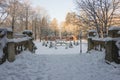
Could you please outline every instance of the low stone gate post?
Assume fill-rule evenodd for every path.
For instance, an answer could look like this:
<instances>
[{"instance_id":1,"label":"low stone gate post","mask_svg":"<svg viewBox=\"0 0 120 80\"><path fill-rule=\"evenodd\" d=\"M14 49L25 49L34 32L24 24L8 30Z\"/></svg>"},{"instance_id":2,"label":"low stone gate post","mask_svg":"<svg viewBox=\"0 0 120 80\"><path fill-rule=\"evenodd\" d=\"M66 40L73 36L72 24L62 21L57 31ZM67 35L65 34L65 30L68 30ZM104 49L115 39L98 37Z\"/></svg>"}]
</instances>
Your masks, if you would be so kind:
<instances>
[{"instance_id":1,"label":"low stone gate post","mask_svg":"<svg viewBox=\"0 0 120 80\"><path fill-rule=\"evenodd\" d=\"M8 47L7 50L8 56L8 60L9 62L13 62L15 59L15 43L13 42L8 42L7 47Z\"/></svg>"}]
</instances>

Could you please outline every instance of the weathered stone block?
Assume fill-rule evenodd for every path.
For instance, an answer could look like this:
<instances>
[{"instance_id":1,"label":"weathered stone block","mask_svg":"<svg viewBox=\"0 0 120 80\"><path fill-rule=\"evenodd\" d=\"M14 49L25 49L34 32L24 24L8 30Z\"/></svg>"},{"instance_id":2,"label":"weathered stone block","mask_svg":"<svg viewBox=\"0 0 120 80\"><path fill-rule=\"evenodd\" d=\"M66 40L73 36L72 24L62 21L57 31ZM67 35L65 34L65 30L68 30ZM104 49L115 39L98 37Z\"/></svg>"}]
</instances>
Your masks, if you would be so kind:
<instances>
[{"instance_id":1,"label":"weathered stone block","mask_svg":"<svg viewBox=\"0 0 120 80\"><path fill-rule=\"evenodd\" d=\"M13 62L15 59L15 46L14 42L8 42L8 46L7 50L8 54L8 60L9 62Z\"/></svg>"}]
</instances>

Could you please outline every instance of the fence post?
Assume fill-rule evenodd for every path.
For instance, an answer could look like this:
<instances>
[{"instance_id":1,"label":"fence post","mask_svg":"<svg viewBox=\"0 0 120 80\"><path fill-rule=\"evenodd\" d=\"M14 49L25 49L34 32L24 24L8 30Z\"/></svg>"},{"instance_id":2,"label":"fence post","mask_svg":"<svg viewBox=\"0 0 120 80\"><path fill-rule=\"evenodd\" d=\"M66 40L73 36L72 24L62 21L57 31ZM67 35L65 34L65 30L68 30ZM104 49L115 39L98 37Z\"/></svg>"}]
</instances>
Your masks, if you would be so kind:
<instances>
[{"instance_id":1,"label":"fence post","mask_svg":"<svg viewBox=\"0 0 120 80\"><path fill-rule=\"evenodd\" d=\"M15 59L15 46L14 42L8 42L8 50L7 48L8 56L8 60L9 62L13 62Z\"/></svg>"}]
</instances>

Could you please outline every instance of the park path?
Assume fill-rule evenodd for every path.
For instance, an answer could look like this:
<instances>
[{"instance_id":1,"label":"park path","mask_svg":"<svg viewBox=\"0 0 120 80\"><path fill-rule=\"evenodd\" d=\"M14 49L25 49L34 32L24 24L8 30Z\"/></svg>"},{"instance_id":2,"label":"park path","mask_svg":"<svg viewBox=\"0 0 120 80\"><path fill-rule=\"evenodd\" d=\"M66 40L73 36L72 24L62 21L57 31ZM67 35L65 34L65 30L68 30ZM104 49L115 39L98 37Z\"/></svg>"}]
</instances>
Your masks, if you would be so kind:
<instances>
[{"instance_id":1,"label":"park path","mask_svg":"<svg viewBox=\"0 0 120 80\"><path fill-rule=\"evenodd\" d=\"M12 63L6 62L0 66L0 80L119 80L120 78L120 66L119 66L116 68L112 67L114 66L109 65L104 62L104 53L93 51L91 51L91 54L87 53L86 54L87 43L83 43L83 53L80 54L79 51L79 46L75 46L72 48L65 49L65 47L63 46L59 46L58 49L50 48L42 46L43 45L39 42L35 42L36 45L38 49L37 50L35 54L32 54L28 51L23 52L17 56L16 55L16 60Z\"/></svg>"},{"instance_id":2,"label":"park path","mask_svg":"<svg viewBox=\"0 0 120 80\"><path fill-rule=\"evenodd\" d=\"M108 76L113 76L112 71L114 68L113 67L108 65L105 63L104 62L104 53L92 51L91 54L86 53L87 51L87 43L83 41L82 46L82 53L78 52L80 51L80 46L75 46L72 48L65 49L65 46L58 46L58 48L57 49L45 47L42 47L41 44L37 44L38 48L37 52L36 53L45 57L44 60L45 64L44 69L44 79L42 80L101 80L99 79L106 80L115 80L113 79L117 76L112 77L112 78ZM113 72L114 74L114 71Z\"/></svg>"}]
</instances>

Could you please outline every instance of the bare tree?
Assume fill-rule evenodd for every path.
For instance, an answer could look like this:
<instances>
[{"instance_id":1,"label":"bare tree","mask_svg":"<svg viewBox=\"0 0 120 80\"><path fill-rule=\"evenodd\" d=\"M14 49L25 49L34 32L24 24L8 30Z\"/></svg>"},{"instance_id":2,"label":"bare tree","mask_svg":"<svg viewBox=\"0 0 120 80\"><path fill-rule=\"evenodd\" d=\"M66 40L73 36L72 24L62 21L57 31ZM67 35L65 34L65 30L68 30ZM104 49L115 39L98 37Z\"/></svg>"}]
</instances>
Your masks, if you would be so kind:
<instances>
[{"instance_id":1,"label":"bare tree","mask_svg":"<svg viewBox=\"0 0 120 80\"><path fill-rule=\"evenodd\" d=\"M77 36L78 38L81 30L83 32L83 36L86 37L86 34L88 27L84 25L81 21L81 18L80 20L77 14L78 13L73 12L69 12L66 16L65 23L67 27L68 25L68 28L65 32L66 34L66 32L71 31L73 35ZM71 27L72 31L70 30L69 30ZM82 16L83 16L83 15L82 14ZM84 16L84 18L85 18L85 17ZM69 31L67 31L67 30L68 30Z\"/></svg>"},{"instance_id":2,"label":"bare tree","mask_svg":"<svg viewBox=\"0 0 120 80\"><path fill-rule=\"evenodd\" d=\"M10 25L15 33L17 31L20 30L20 31L25 29L29 29L29 25L30 21L29 20L30 16L32 16L31 12L31 8L30 4L29 4L23 0L8 0L9 5L8 10L9 15L6 21L6 25L7 23L9 27Z\"/></svg>"},{"instance_id":3,"label":"bare tree","mask_svg":"<svg viewBox=\"0 0 120 80\"><path fill-rule=\"evenodd\" d=\"M34 38L37 39L39 38L41 42L42 37L48 36L49 34L49 18L47 14L47 11L44 15L43 12L44 14L44 9L39 7L38 5L38 7L33 10L35 10L31 18L32 19L31 23L32 21L32 30L34 33ZM46 14L46 15L45 16L45 14Z\"/></svg>"},{"instance_id":4,"label":"bare tree","mask_svg":"<svg viewBox=\"0 0 120 80\"><path fill-rule=\"evenodd\" d=\"M23 3L24 9L25 21L25 29L28 30L29 22L29 20L30 16L34 14L31 14L32 10L31 8L30 1L29 0L25 0Z\"/></svg>"},{"instance_id":5,"label":"bare tree","mask_svg":"<svg viewBox=\"0 0 120 80\"><path fill-rule=\"evenodd\" d=\"M8 10L9 15L7 19L7 21L10 21L8 22L12 24L8 25L11 26L14 33L15 29L15 25L17 24L17 20L19 20L20 16L21 11L20 13L21 10L21 6L22 2L19 2L22 0L7 0L8 6L7 10ZM7 24L6 22L5 24Z\"/></svg>"},{"instance_id":6,"label":"bare tree","mask_svg":"<svg viewBox=\"0 0 120 80\"><path fill-rule=\"evenodd\" d=\"M49 25L49 17L45 9L40 7L39 6L39 10L37 5L37 8L33 8L29 2L29 0L0 0L0 25L2 24L8 27L9 26L11 26L14 32L20 31L19 32L24 30L25 29L32 30L34 34L35 39L41 38L40 39L40 41L42 36L46 36L49 35L50 30Z\"/></svg>"},{"instance_id":7,"label":"bare tree","mask_svg":"<svg viewBox=\"0 0 120 80\"><path fill-rule=\"evenodd\" d=\"M46 37L47 36L49 35L49 23L47 19L48 19L45 15L43 18L42 16L41 25L41 32L42 36Z\"/></svg>"},{"instance_id":8,"label":"bare tree","mask_svg":"<svg viewBox=\"0 0 120 80\"><path fill-rule=\"evenodd\" d=\"M117 12L119 8L120 2L120 0L76 0L77 7L80 12L81 13L85 13L83 14L87 16L87 19L81 15L79 15L80 19L86 22L91 22L88 24L92 24L96 28L99 38L101 34L102 34L104 38L107 33L107 29L110 25L111 27L111 22L113 17ZM87 20L89 21L86 21Z\"/></svg>"},{"instance_id":9,"label":"bare tree","mask_svg":"<svg viewBox=\"0 0 120 80\"><path fill-rule=\"evenodd\" d=\"M10 7L9 5L10 9L9 10L11 14L12 19L11 23L13 32L14 32L15 21L15 17L17 8L17 2L19 1L13 0L10 1Z\"/></svg>"},{"instance_id":10,"label":"bare tree","mask_svg":"<svg viewBox=\"0 0 120 80\"><path fill-rule=\"evenodd\" d=\"M0 0L0 25L2 25L4 21L5 21L8 16L9 12L8 14L7 9L8 6L5 0Z\"/></svg>"}]
</instances>

